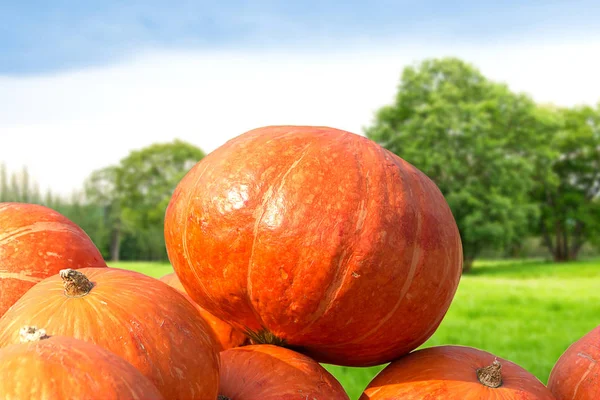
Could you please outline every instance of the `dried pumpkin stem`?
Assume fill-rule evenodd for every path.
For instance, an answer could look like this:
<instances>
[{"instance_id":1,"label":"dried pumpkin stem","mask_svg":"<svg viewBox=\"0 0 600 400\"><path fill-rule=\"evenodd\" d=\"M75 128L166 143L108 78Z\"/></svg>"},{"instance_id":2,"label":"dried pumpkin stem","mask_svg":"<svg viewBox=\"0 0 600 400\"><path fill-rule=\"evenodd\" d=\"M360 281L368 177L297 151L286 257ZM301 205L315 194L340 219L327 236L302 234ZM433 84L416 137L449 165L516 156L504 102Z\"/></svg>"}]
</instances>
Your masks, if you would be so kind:
<instances>
[{"instance_id":1,"label":"dried pumpkin stem","mask_svg":"<svg viewBox=\"0 0 600 400\"><path fill-rule=\"evenodd\" d=\"M250 340L250 344L270 344L282 347L286 347L287 344L285 339L280 338L275 335L267 329L265 328L255 332L246 328L245 334Z\"/></svg>"},{"instance_id":2,"label":"dried pumpkin stem","mask_svg":"<svg viewBox=\"0 0 600 400\"><path fill-rule=\"evenodd\" d=\"M92 282L82 273L78 271L71 269L65 269L60 271L60 276L64 283L65 295L68 297L82 297L88 294L94 286Z\"/></svg>"},{"instance_id":3,"label":"dried pumpkin stem","mask_svg":"<svg viewBox=\"0 0 600 400\"><path fill-rule=\"evenodd\" d=\"M477 375L479 382L488 387L493 388L499 388L502 384L502 378L501 371L502 365L496 358L491 365L481 368L477 369Z\"/></svg>"},{"instance_id":4,"label":"dried pumpkin stem","mask_svg":"<svg viewBox=\"0 0 600 400\"><path fill-rule=\"evenodd\" d=\"M218 395L218 396L217 400L230 400L232 399L228 397L223 395Z\"/></svg>"},{"instance_id":5,"label":"dried pumpkin stem","mask_svg":"<svg viewBox=\"0 0 600 400\"><path fill-rule=\"evenodd\" d=\"M34 326L25 326L20 329L19 333L20 337L20 343L24 343L35 342L50 338L46 333L45 329L38 328Z\"/></svg>"}]
</instances>

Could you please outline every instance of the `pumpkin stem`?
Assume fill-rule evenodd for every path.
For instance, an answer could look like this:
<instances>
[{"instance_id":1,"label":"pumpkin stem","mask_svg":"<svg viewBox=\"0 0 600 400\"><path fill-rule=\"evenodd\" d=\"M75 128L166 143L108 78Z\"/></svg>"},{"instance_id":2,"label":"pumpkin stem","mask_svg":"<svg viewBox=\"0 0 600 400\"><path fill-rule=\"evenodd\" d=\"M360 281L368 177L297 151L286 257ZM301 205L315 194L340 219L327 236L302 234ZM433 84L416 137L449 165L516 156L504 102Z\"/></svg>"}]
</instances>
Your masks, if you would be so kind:
<instances>
[{"instance_id":1,"label":"pumpkin stem","mask_svg":"<svg viewBox=\"0 0 600 400\"><path fill-rule=\"evenodd\" d=\"M500 362L496 358L491 365L481 368L477 369L477 375L479 382L488 387L493 388L499 388L502 384L502 379L501 370L502 366Z\"/></svg>"},{"instance_id":2,"label":"pumpkin stem","mask_svg":"<svg viewBox=\"0 0 600 400\"><path fill-rule=\"evenodd\" d=\"M223 395L218 395L218 396L217 400L230 400L232 399L228 397Z\"/></svg>"},{"instance_id":3,"label":"pumpkin stem","mask_svg":"<svg viewBox=\"0 0 600 400\"><path fill-rule=\"evenodd\" d=\"M20 343L36 342L44 339L48 339L50 337L46 333L45 329L34 327L36 326L25 326L20 329L19 333L20 337Z\"/></svg>"},{"instance_id":4,"label":"pumpkin stem","mask_svg":"<svg viewBox=\"0 0 600 400\"><path fill-rule=\"evenodd\" d=\"M265 327L259 331L255 332L247 329L245 333L250 340L250 344L269 344L284 347L286 346L286 340L278 337L267 329Z\"/></svg>"},{"instance_id":5,"label":"pumpkin stem","mask_svg":"<svg viewBox=\"0 0 600 400\"><path fill-rule=\"evenodd\" d=\"M94 285L84 274L78 271L71 269L64 269L59 272L60 276L64 282L65 294L68 297L82 297L86 295L90 292Z\"/></svg>"}]
</instances>

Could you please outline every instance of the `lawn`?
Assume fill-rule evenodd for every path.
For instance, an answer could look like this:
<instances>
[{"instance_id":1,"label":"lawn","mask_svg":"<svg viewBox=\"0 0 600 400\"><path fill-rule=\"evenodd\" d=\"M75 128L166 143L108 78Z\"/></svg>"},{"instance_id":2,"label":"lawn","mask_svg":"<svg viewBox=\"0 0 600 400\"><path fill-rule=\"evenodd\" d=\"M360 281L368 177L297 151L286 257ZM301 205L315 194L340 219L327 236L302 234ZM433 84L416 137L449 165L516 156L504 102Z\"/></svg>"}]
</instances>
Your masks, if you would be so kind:
<instances>
[{"instance_id":1,"label":"lawn","mask_svg":"<svg viewBox=\"0 0 600 400\"><path fill-rule=\"evenodd\" d=\"M448 313L437 331L424 347L445 344L457 344L477 347L517 363L536 375L542 382L546 383L550 370L558 358L568 346L600 323L600 259L561 264L534 261L487 261L476 264L472 274L462 278L458 291ZM341 382L352 399L357 399L364 388L381 367L365 368L353 368L326 366ZM135 270L158 278L172 270L168 264L145 263L118 263L111 266Z\"/></svg>"}]
</instances>

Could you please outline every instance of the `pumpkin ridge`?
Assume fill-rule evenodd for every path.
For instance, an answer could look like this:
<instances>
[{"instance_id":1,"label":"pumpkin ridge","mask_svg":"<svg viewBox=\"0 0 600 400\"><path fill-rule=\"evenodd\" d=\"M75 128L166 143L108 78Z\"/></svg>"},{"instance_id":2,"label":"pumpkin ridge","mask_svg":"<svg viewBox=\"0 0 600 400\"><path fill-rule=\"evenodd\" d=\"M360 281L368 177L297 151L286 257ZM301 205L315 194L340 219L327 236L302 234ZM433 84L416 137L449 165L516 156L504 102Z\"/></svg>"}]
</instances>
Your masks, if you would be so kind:
<instances>
[{"instance_id":1,"label":"pumpkin ridge","mask_svg":"<svg viewBox=\"0 0 600 400\"><path fill-rule=\"evenodd\" d=\"M194 274L195 278L195 282L199 285L202 290L204 295L208 297L212 302L213 300L210 294L206 289L202 280L195 268L194 269L191 263L191 260L187 238L188 237L187 232L189 224L189 218L186 218L183 229L183 235L182 246L184 254L184 258L188 265L188 269ZM186 215L190 216L191 200L191 192L188 192L186 199ZM202 177L208 168L208 163L204 169L199 175L196 180L195 186L197 186Z\"/></svg>"},{"instance_id":2,"label":"pumpkin ridge","mask_svg":"<svg viewBox=\"0 0 600 400\"><path fill-rule=\"evenodd\" d=\"M44 278L41 278L25 274L24 273L10 272L6 270L0 270L0 279L13 279L25 281L35 283L41 282Z\"/></svg>"},{"instance_id":3,"label":"pumpkin ridge","mask_svg":"<svg viewBox=\"0 0 600 400\"><path fill-rule=\"evenodd\" d=\"M352 273L349 262L351 262L356 246L354 241L349 251L347 246L341 253L334 277L335 277L325 291L317 309L313 315L311 321L302 328L295 336L300 336L313 326L318 320L326 315L332 308L349 274ZM362 219L363 225L368 209L365 202L361 202L358 211L352 216L357 218L357 224ZM369 180L370 176L368 171L364 180L364 195L369 198ZM357 170L360 170L361 161L356 152L350 152L353 156L358 166ZM341 136L336 139L342 142L347 136ZM341 274L342 265L345 265L345 270ZM360 237L362 233L362 228L360 233L354 235ZM364 213L364 217L360 217Z\"/></svg>"},{"instance_id":4,"label":"pumpkin ridge","mask_svg":"<svg viewBox=\"0 0 600 400\"><path fill-rule=\"evenodd\" d=\"M271 185L263 197L260 207L261 208L260 215L255 222L253 232L253 240L248 261L246 292L247 302L255 317L259 325L263 326L264 322L255 303L252 299L252 293L253 287L251 278L252 264L259 228L266 210L266 204L270 201L274 194L280 192L288 175L299 165L303 158L307 155L310 144L309 142L302 150L302 154L291 165L284 173L280 174L281 178L276 190L274 187L276 185Z\"/></svg>"},{"instance_id":5,"label":"pumpkin ridge","mask_svg":"<svg viewBox=\"0 0 600 400\"><path fill-rule=\"evenodd\" d=\"M600 392L600 387L598 384L598 373L600 370L600 326L597 326L575 341L565 350L555 363L548 378L547 385L557 399L597 399Z\"/></svg>"},{"instance_id":6,"label":"pumpkin ridge","mask_svg":"<svg viewBox=\"0 0 600 400\"><path fill-rule=\"evenodd\" d=\"M46 221L42 222L35 222L29 225L15 229L9 233L0 234L0 245L4 245L24 235L36 233L40 231L46 231L70 233L82 237L81 232L71 226L61 223L53 221Z\"/></svg>"},{"instance_id":7,"label":"pumpkin ridge","mask_svg":"<svg viewBox=\"0 0 600 400\"><path fill-rule=\"evenodd\" d=\"M576 399L577 399L577 395L579 388L582 383L592 371L596 365L596 361L592 359L591 359L588 354L588 357L583 357L588 359L591 361L586 371L576 385L574 389L573 397L571 398Z\"/></svg>"},{"instance_id":8,"label":"pumpkin ridge","mask_svg":"<svg viewBox=\"0 0 600 400\"><path fill-rule=\"evenodd\" d=\"M31 316L30 321L34 321L38 319L39 315L42 313L41 309L52 305L56 302L60 302L64 301L64 297L54 299L47 297L48 298L36 299L35 300L40 306L40 310L38 313ZM10 308L15 309L17 314L20 314L21 308L25 307L26 309L28 302L28 298L24 294L25 300L23 301L19 301ZM13 329L18 330L15 326L18 321L15 319L10 321L6 327L6 331ZM44 285L43 281L36 285Z\"/></svg>"},{"instance_id":9,"label":"pumpkin ridge","mask_svg":"<svg viewBox=\"0 0 600 400\"><path fill-rule=\"evenodd\" d=\"M110 319L112 319L114 314L122 314L127 313L127 308L123 307L117 302L112 301L110 297L110 293L100 291L96 292L93 300L91 299L87 303L89 310L95 312L97 316L110 315ZM142 350L138 354L139 357L144 359L147 363L147 370L137 366L137 369L144 373L151 371L160 380L164 379L161 369L157 367L146 347L143 345L137 348ZM132 341L138 339L135 332L135 325L142 325L140 318L130 318L127 324L122 324L129 329L127 329L129 336L128 338ZM118 310L118 313L115 312L109 313L105 310L100 310L99 305L103 303L107 303L104 299L108 300L112 302L110 307L114 310ZM155 383L153 378L151 381Z\"/></svg>"},{"instance_id":10,"label":"pumpkin ridge","mask_svg":"<svg viewBox=\"0 0 600 400\"><path fill-rule=\"evenodd\" d=\"M413 182L417 182L422 191L426 192L430 189L437 189L433 190L441 193L434 183L427 181L428 177L419 170L406 161L396 160L392 157L385 157L387 158L391 158L392 162L399 167L398 169L403 175L406 171L402 168L403 164L406 164L412 172L416 172L411 177ZM430 337L437 328L445 316L445 313L438 316L437 320L433 323L431 327L422 337ZM423 213L417 212L417 224L418 233L414 235L416 240L421 229ZM383 323L391 318L394 314L388 314L376 328L372 330L370 334L374 333L381 327ZM407 292L414 279L414 270L418 262L416 264L412 264L411 271L412 276L411 277L410 282L404 282L408 285ZM457 244L462 247L460 239L460 235L456 235ZM394 154L385 149L381 150L387 155ZM444 273L444 279L450 271L447 267ZM412 200L412 186L409 185L410 192ZM369 337L366 334L362 339L363 340ZM420 248L414 248L414 251L421 250ZM404 299L406 292L400 298ZM400 303L399 301L396 305L396 310ZM462 252L460 252L459 257L462 257ZM462 259L457 263L462 264ZM442 287L438 287L438 293ZM350 342L349 344L356 343L354 342ZM421 178L427 178L424 180Z\"/></svg>"},{"instance_id":11,"label":"pumpkin ridge","mask_svg":"<svg viewBox=\"0 0 600 400\"><path fill-rule=\"evenodd\" d=\"M368 332L346 343L341 343L327 347L334 348L341 347L363 341L379 331L384 324L393 317L395 313L400 306L409 290L412 283L413 283L416 269L421 259L422 252L420 247L414 245L410 268L403 286L398 297L398 300L385 317L381 318L380 322ZM414 238L415 242L417 241L422 229L423 215L419 210L415 210L416 220L416 226ZM406 185L410 189L404 193L409 193L410 197L410 204L414 203L414 195L411 184ZM423 187L421 180L411 177L412 184L418 184L422 190ZM405 175L403 169L398 169Z\"/></svg>"}]
</instances>

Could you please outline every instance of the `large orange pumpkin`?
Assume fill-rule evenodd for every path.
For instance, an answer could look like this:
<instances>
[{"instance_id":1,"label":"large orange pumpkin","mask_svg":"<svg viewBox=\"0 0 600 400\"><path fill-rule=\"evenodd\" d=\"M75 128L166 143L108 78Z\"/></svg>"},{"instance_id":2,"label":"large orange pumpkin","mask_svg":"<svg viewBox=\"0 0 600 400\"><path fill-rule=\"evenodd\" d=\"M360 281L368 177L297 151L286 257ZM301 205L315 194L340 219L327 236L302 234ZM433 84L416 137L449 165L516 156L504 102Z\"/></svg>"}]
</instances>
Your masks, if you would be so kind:
<instances>
[{"instance_id":1,"label":"large orange pumpkin","mask_svg":"<svg viewBox=\"0 0 600 400\"><path fill-rule=\"evenodd\" d=\"M21 344L14 344L0 349L0 399L39 399L134 400L163 400L163 397L155 386L133 366L111 352L99 346L66 336L47 336L44 330L25 326L21 332L23 340Z\"/></svg>"},{"instance_id":2,"label":"large orange pumpkin","mask_svg":"<svg viewBox=\"0 0 600 400\"><path fill-rule=\"evenodd\" d=\"M515 363L499 358L487 352L469 347L448 345L421 349L391 363L380 372L367 387L359 400L387 400L396 399L411 400L434 399L457 400L484 400L488 399L523 400L554 400L553 395L536 377Z\"/></svg>"},{"instance_id":3,"label":"large orange pumpkin","mask_svg":"<svg viewBox=\"0 0 600 400\"><path fill-rule=\"evenodd\" d=\"M229 141L196 164L177 186L166 212L165 237L169 258L186 291L203 309L249 333L255 343L280 343L292 346L322 362L353 366L377 365L397 358L424 343L437 328L453 299L462 270L462 248L458 230L449 207L436 185L416 168L367 138L344 131L323 127L274 126L253 130Z\"/></svg>"},{"instance_id":4,"label":"large orange pumpkin","mask_svg":"<svg viewBox=\"0 0 600 400\"><path fill-rule=\"evenodd\" d=\"M248 340L245 334L235 329L229 324L219 319L208 312L195 303L188 295L182 285L179 279L175 273L170 273L160 278L160 280L180 291L195 306L203 318L209 323L217 343L218 352L231 348L243 345Z\"/></svg>"},{"instance_id":5,"label":"large orange pumpkin","mask_svg":"<svg viewBox=\"0 0 600 400\"><path fill-rule=\"evenodd\" d=\"M99 251L87 234L78 226L62 214L44 206L24 203L0 203L0 317L29 289L44 278L58 273L61 269L70 268L75 269L85 267L107 267Z\"/></svg>"},{"instance_id":6,"label":"large orange pumpkin","mask_svg":"<svg viewBox=\"0 0 600 400\"><path fill-rule=\"evenodd\" d=\"M314 360L306 356L285 348L271 345L252 345L226 350L220 354L221 366L219 400L281 400L304 399L345 400L349 399L340 383L326 370Z\"/></svg>"},{"instance_id":7,"label":"large orange pumpkin","mask_svg":"<svg viewBox=\"0 0 600 400\"><path fill-rule=\"evenodd\" d=\"M549 388L555 396L557 400L596 400L600 398L600 326L598 326L571 345L560 357L550 373L548 384Z\"/></svg>"},{"instance_id":8,"label":"large orange pumpkin","mask_svg":"<svg viewBox=\"0 0 600 400\"><path fill-rule=\"evenodd\" d=\"M60 274L47 278L33 287L0 318L0 348L18 342L18 327L26 325L42 326L53 335L69 336L97 344L124 358L151 380L167 399L207 399L216 397L218 388L218 356L209 326L199 315L194 306L178 291L158 280L139 273L113 268L85 268L78 270L62 270Z\"/></svg>"}]
</instances>

